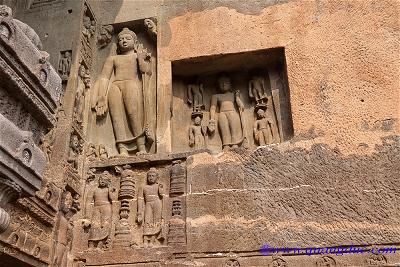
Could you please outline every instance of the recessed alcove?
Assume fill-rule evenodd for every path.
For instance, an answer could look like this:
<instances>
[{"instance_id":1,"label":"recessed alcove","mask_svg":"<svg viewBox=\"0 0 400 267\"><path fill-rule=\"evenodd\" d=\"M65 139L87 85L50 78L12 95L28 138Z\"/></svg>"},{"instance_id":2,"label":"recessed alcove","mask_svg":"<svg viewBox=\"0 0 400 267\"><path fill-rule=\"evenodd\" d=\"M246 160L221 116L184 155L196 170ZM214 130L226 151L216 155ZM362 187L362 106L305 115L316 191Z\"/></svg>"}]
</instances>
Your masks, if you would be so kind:
<instances>
[{"instance_id":1,"label":"recessed alcove","mask_svg":"<svg viewBox=\"0 0 400 267\"><path fill-rule=\"evenodd\" d=\"M270 49L231 54L205 56L180 60L172 62L173 111L171 120L172 130L172 152L183 152L203 147L216 151L221 150L223 146L222 136L220 134L220 126L218 122L214 133L210 134L208 128L210 117L210 109L212 96L220 93L218 86L218 78L225 74L230 78L232 91L238 91L238 95L245 109L239 116L242 136L246 138L244 142L239 142L239 146L254 148L260 144L254 133L254 129L257 118L257 111L262 108L265 112L269 125L275 128L275 137L264 144L278 143L288 140L293 136L293 126L290 107L290 95L288 83L284 48L274 48ZM192 131L190 127L194 124L194 119L198 114L202 119L200 131L203 135L205 145L198 146L189 141ZM198 106L196 111L192 100L193 96L192 89L193 84L196 89L202 88L202 107ZM260 81L264 90L264 100L254 94L254 80ZM221 103L216 106L217 121L220 114ZM238 104L234 103L236 113L239 113Z\"/></svg>"}]
</instances>

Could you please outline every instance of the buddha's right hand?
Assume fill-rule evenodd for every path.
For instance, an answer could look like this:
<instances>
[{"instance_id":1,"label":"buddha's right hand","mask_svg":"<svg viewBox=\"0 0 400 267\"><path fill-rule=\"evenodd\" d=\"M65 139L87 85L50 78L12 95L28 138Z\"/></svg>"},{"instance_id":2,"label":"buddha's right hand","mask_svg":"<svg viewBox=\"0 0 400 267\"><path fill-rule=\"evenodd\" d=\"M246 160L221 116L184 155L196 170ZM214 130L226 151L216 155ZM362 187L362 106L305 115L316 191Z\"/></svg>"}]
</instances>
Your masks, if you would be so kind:
<instances>
[{"instance_id":1,"label":"buddha's right hand","mask_svg":"<svg viewBox=\"0 0 400 267\"><path fill-rule=\"evenodd\" d=\"M105 96L99 96L96 105L96 112L97 116L105 116L103 115L107 112L108 108L107 100Z\"/></svg>"}]
</instances>

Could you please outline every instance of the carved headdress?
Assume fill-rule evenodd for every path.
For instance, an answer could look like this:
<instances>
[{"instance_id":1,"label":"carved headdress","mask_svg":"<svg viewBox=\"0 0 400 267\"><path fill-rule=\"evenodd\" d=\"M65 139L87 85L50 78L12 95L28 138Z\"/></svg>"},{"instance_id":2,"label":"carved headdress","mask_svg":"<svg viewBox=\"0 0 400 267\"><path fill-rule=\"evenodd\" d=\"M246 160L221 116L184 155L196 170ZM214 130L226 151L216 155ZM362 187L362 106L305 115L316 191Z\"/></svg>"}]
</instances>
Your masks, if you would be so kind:
<instances>
[{"instance_id":1,"label":"carved headdress","mask_svg":"<svg viewBox=\"0 0 400 267\"><path fill-rule=\"evenodd\" d=\"M128 34L132 36L136 41L137 39L137 37L135 33L128 28L124 27L126 28L123 28L121 32L118 34L118 39L121 35L125 34Z\"/></svg>"}]
</instances>

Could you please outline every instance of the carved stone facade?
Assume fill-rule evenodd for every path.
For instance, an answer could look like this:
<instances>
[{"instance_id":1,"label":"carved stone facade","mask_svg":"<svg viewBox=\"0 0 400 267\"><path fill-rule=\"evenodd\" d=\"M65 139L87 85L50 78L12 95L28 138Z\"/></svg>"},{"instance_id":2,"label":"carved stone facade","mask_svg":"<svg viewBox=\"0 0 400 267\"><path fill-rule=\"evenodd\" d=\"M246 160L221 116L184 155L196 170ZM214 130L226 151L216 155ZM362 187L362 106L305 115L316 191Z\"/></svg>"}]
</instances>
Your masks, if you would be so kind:
<instances>
[{"instance_id":1,"label":"carved stone facade","mask_svg":"<svg viewBox=\"0 0 400 267\"><path fill-rule=\"evenodd\" d=\"M0 8L0 266L100 267L109 266L395 266L400 259L393 249L400 249L398 220L400 148L398 102L398 14L399 5L389 0L345 3L338 1L247 1L192 1L0 0L14 8L16 19L5 5ZM276 253L266 254L264 248L276 248ZM319 253L309 253L310 248L315 248Z\"/></svg>"},{"instance_id":2,"label":"carved stone facade","mask_svg":"<svg viewBox=\"0 0 400 267\"><path fill-rule=\"evenodd\" d=\"M56 111L61 92L61 80L54 68L48 62L49 54L42 50L42 45L38 36L30 26L14 18L11 10L8 6L0 5L0 75L2 83L0 90L0 231L1 246L5 257L13 255L17 260L22 258L37 266L49 263L51 246L47 242L51 235L53 223L53 217L58 209L49 210L49 206L54 205L52 198L52 190L48 189L44 200L34 196L41 187L45 168L51 152L51 140L50 133L56 124Z\"/></svg>"}]
</instances>

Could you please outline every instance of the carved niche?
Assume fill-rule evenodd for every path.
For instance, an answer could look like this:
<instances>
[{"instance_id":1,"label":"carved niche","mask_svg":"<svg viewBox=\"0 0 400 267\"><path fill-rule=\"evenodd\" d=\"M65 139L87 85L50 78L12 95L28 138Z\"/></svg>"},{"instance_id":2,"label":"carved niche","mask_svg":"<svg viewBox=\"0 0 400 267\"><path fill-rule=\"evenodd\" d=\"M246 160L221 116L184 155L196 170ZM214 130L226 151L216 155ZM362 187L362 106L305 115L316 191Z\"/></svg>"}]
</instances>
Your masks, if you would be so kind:
<instances>
[{"instance_id":1,"label":"carved niche","mask_svg":"<svg viewBox=\"0 0 400 267\"><path fill-rule=\"evenodd\" d=\"M185 221L185 208L184 189L175 194L172 203L168 196L170 192L170 178L172 166L159 166L135 169L132 165L127 164L122 166L98 168L91 168L88 174L85 197L86 201L82 221L83 228L82 233L83 243L86 237L89 250L99 249L103 250L153 248L159 248L167 245L172 246L186 244ZM177 228L173 225L175 221L178 221ZM185 168L181 162L179 168ZM173 231L168 231L171 226ZM167 241L171 238L172 242Z\"/></svg>"},{"instance_id":2,"label":"carved niche","mask_svg":"<svg viewBox=\"0 0 400 267\"><path fill-rule=\"evenodd\" d=\"M239 147L250 148L282 142L291 138L293 133L290 106L290 100L287 79L284 50L280 48L267 50L225 55L216 57L210 56L196 59L180 60L172 63L173 81L172 79L173 94L172 109L174 115L171 119L172 131L171 138L173 152L185 152L193 149L206 148L216 151ZM187 135L188 142L181 141Z\"/></svg>"},{"instance_id":3,"label":"carved niche","mask_svg":"<svg viewBox=\"0 0 400 267\"><path fill-rule=\"evenodd\" d=\"M124 23L123 29L120 25L112 25L116 34L114 38L117 42L105 50L111 50L111 56L107 53L99 53L100 57L98 69L102 69L95 80L91 96L91 112L89 120L89 142L96 147L102 145L109 156L119 156L123 157L151 153L155 153L156 111L156 60L157 54L156 44L151 39L143 26L144 20ZM108 30L104 38L110 39L106 35L112 33Z\"/></svg>"},{"instance_id":4,"label":"carved niche","mask_svg":"<svg viewBox=\"0 0 400 267\"><path fill-rule=\"evenodd\" d=\"M72 50L66 50L68 51L64 51L60 52L60 57L59 61L58 70L60 76L63 81L67 81L70 73L72 61Z\"/></svg>"}]
</instances>

